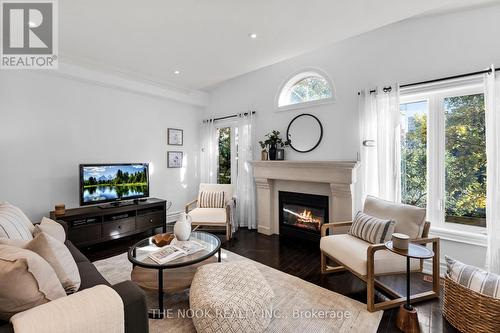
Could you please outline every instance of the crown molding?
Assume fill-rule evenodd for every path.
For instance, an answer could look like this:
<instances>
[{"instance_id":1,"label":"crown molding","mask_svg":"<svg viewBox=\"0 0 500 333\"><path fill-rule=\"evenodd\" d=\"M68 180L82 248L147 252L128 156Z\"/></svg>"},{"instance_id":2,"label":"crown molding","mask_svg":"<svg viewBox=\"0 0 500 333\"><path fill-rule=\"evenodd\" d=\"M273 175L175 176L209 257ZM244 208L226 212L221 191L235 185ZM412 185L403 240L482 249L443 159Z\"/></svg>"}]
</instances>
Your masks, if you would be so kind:
<instances>
[{"instance_id":1,"label":"crown molding","mask_svg":"<svg viewBox=\"0 0 500 333\"><path fill-rule=\"evenodd\" d=\"M135 93L157 97L200 107L204 107L208 105L209 101L209 94L204 91L175 88L150 81L126 77L104 70L98 70L65 62L59 62L58 69L44 71L44 73L75 80L113 88Z\"/></svg>"}]
</instances>

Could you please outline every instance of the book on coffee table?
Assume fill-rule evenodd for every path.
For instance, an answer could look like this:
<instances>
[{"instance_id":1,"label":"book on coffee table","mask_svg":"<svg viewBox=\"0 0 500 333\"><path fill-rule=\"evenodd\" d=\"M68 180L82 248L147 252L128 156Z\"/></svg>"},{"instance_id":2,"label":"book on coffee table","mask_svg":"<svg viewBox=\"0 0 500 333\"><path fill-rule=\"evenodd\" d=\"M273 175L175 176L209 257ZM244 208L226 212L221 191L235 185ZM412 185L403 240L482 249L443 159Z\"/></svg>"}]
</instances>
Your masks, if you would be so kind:
<instances>
[{"instance_id":1,"label":"book on coffee table","mask_svg":"<svg viewBox=\"0 0 500 333\"><path fill-rule=\"evenodd\" d=\"M198 252L202 250L206 249L206 246L199 242L191 241L178 241L174 240L170 245L167 245L156 251L149 254L148 256L154 261L159 264L164 264L168 262L172 261L178 258Z\"/></svg>"}]
</instances>

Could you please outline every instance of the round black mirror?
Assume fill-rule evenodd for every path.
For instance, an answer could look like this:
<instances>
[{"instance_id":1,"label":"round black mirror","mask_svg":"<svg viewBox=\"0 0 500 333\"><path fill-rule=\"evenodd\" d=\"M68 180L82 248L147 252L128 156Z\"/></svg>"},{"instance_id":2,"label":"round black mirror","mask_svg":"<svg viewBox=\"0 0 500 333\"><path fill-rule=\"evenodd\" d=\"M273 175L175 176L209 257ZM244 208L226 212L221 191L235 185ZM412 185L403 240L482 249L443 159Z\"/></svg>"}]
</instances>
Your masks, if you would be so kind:
<instances>
[{"instance_id":1,"label":"round black mirror","mask_svg":"<svg viewBox=\"0 0 500 333\"><path fill-rule=\"evenodd\" d=\"M323 134L323 128L321 123L318 118L310 114L301 114L292 119L287 128L287 137L291 142L290 147L298 152L305 153L314 150L321 142Z\"/></svg>"}]
</instances>

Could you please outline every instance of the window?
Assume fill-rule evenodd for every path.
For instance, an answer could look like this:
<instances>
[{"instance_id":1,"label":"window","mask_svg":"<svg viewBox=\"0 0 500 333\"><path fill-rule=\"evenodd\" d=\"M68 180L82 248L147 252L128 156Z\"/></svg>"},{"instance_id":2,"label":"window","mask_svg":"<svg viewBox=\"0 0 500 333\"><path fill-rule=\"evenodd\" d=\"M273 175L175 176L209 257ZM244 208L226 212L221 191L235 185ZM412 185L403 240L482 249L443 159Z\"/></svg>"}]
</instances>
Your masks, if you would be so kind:
<instances>
[{"instance_id":1,"label":"window","mask_svg":"<svg viewBox=\"0 0 500 333\"><path fill-rule=\"evenodd\" d=\"M286 108L301 106L305 104L319 103L333 100L333 91L332 86L324 74L321 74L317 71L305 71L295 75L284 84L280 91L278 101L278 108Z\"/></svg>"},{"instance_id":2,"label":"window","mask_svg":"<svg viewBox=\"0 0 500 333\"><path fill-rule=\"evenodd\" d=\"M218 149L219 153L218 162L218 168L217 177L218 175L217 183L222 184L231 184L231 127L225 127L217 129L218 143Z\"/></svg>"},{"instance_id":3,"label":"window","mask_svg":"<svg viewBox=\"0 0 500 333\"><path fill-rule=\"evenodd\" d=\"M403 203L425 208L427 200L427 123L428 101L417 101L401 104L400 108L402 116L401 131L401 172L402 176L401 183L402 192L401 199Z\"/></svg>"},{"instance_id":4,"label":"window","mask_svg":"<svg viewBox=\"0 0 500 333\"><path fill-rule=\"evenodd\" d=\"M222 184L228 184L235 183L237 172L237 127L227 124L217 128L217 143L218 147L217 170L217 183Z\"/></svg>"},{"instance_id":5,"label":"window","mask_svg":"<svg viewBox=\"0 0 500 333\"><path fill-rule=\"evenodd\" d=\"M461 228L465 226L486 227L486 153L484 96L481 85L469 84L444 87L414 94L404 94L401 98L401 194L402 202L427 208L428 219L444 227Z\"/></svg>"}]
</instances>

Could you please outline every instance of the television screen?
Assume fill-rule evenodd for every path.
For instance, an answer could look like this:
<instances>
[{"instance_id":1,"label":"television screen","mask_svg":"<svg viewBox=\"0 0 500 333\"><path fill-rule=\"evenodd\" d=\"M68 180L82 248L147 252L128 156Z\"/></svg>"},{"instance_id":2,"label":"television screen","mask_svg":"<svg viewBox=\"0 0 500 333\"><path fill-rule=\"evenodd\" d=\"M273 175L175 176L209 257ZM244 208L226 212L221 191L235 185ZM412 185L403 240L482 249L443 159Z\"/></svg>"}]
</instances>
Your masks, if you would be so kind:
<instances>
[{"instance_id":1,"label":"television screen","mask_svg":"<svg viewBox=\"0 0 500 333\"><path fill-rule=\"evenodd\" d=\"M149 196L149 177L148 164L144 163L139 163L135 164L92 164L80 165L80 204L85 205L101 203L113 201L140 198Z\"/></svg>"}]
</instances>

